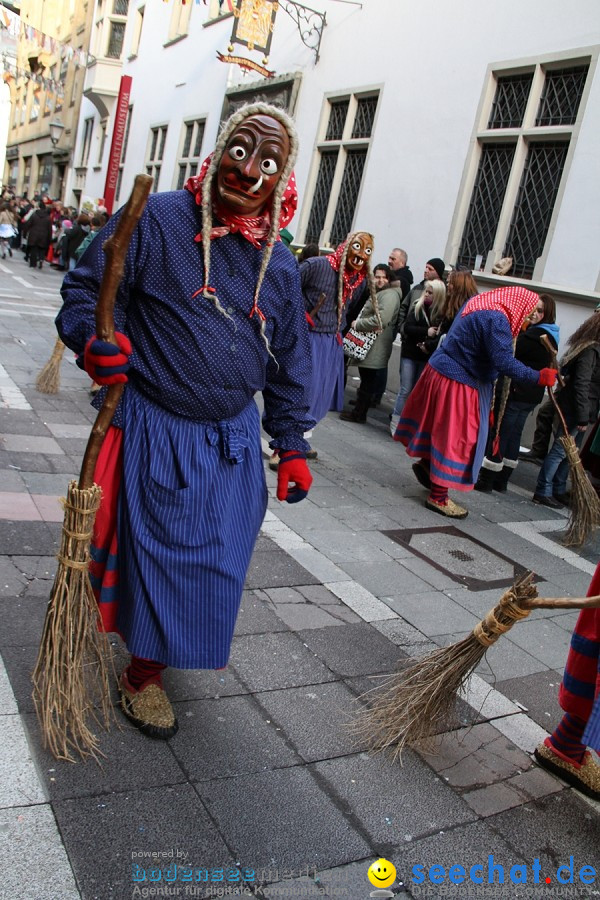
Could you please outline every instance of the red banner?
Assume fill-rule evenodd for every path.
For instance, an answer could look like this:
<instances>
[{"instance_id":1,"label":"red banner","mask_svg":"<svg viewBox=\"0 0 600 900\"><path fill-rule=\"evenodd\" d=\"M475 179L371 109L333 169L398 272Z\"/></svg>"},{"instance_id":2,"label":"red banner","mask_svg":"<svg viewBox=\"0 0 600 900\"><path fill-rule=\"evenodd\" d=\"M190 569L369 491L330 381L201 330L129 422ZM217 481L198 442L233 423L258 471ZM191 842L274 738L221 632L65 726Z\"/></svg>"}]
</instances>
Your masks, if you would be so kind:
<instances>
[{"instance_id":1,"label":"red banner","mask_svg":"<svg viewBox=\"0 0 600 900\"><path fill-rule=\"evenodd\" d=\"M132 76L122 76L116 109L105 187L104 192L104 203L109 215L112 214L116 188L127 120L132 81Z\"/></svg>"}]
</instances>

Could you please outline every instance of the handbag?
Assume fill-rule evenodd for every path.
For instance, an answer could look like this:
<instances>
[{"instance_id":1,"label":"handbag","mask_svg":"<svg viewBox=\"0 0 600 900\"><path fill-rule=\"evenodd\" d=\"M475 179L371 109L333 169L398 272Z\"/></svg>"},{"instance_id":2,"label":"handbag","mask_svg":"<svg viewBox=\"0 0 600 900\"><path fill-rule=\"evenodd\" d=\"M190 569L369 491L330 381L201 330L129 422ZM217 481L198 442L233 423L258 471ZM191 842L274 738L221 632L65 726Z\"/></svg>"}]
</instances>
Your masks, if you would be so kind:
<instances>
[{"instance_id":1,"label":"handbag","mask_svg":"<svg viewBox=\"0 0 600 900\"><path fill-rule=\"evenodd\" d=\"M376 341L379 332L374 331L366 332L360 332L351 327L343 338L343 351L345 356L361 361L364 360Z\"/></svg>"}]
</instances>

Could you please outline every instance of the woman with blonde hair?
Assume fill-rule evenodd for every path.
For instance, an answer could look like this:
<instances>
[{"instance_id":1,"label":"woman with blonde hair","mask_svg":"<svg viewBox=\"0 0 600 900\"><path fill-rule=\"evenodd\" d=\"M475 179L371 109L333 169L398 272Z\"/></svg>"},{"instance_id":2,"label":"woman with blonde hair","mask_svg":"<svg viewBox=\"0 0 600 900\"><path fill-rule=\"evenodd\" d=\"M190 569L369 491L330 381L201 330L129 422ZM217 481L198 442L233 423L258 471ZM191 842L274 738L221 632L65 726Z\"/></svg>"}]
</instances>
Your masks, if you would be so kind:
<instances>
[{"instance_id":1,"label":"woman with blonde hair","mask_svg":"<svg viewBox=\"0 0 600 900\"><path fill-rule=\"evenodd\" d=\"M430 348L429 353L435 348L442 311L446 297L446 289L442 279L434 279L425 282L423 293L409 311L402 329L402 340L400 370L401 385L390 420L390 431L393 438L407 399L427 363L428 353L426 346L427 340L435 340L435 344Z\"/></svg>"}]
</instances>

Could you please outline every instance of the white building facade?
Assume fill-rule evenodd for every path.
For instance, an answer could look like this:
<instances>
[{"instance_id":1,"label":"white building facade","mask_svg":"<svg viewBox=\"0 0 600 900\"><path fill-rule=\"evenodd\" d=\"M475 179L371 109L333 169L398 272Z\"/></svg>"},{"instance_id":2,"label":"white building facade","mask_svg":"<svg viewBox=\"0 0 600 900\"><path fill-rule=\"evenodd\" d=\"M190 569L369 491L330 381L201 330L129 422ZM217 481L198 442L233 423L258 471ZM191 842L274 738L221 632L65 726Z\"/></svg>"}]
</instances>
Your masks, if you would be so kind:
<instances>
[{"instance_id":1,"label":"white building facade","mask_svg":"<svg viewBox=\"0 0 600 900\"><path fill-rule=\"evenodd\" d=\"M221 120L242 101L260 98L284 105L296 120L301 141L296 173L301 204L290 228L298 244L317 241L323 246L336 246L350 230L363 229L375 234L375 260L386 261L391 247L405 247L417 282L430 256L476 268L481 287L502 283L524 283L556 294L567 334L600 302L600 70L600 5L597 0L575 0L567 8L562 0L507 0L501 12L488 0L430 0L418 3L413 0L310 0L314 13L287 0L279 2L267 66L275 75L267 79L216 58L227 53L234 19L226 0L181 4L181 0L96 0L94 36L90 51L97 58L87 72L73 168L65 202L103 197L121 75L132 78L114 208L125 202L137 172L151 172L158 191L179 189L213 147ZM514 258L508 279L492 275L491 267L505 255ZM262 64L262 54L237 45L228 51Z\"/></svg>"}]
</instances>

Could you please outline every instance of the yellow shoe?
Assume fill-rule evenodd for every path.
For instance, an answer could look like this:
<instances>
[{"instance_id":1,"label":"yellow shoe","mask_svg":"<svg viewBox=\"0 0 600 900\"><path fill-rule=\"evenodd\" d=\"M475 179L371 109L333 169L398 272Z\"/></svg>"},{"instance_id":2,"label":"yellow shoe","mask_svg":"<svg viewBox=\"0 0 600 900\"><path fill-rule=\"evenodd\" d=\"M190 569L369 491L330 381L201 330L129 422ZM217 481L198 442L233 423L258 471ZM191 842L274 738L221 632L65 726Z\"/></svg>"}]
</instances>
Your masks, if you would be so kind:
<instances>
[{"instance_id":1,"label":"yellow shoe","mask_svg":"<svg viewBox=\"0 0 600 900\"><path fill-rule=\"evenodd\" d=\"M449 498L446 504L434 502L430 497L425 502L425 507L444 516L456 519L463 519L467 517L469 511L462 507L461 507Z\"/></svg>"},{"instance_id":2,"label":"yellow shoe","mask_svg":"<svg viewBox=\"0 0 600 900\"><path fill-rule=\"evenodd\" d=\"M594 760L589 750L585 752L583 760L580 765L568 762L553 752L546 744L542 743L534 750L534 755L539 765L551 772L559 778L593 799L600 800L600 767Z\"/></svg>"},{"instance_id":3,"label":"yellow shoe","mask_svg":"<svg viewBox=\"0 0 600 900\"><path fill-rule=\"evenodd\" d=\"M268 466L270 470L274 471L278 471L279 461L279 456L277 453L273 453L268 462Z\"/></svg>"},{"instance_id":4,"label":"yellow shoe","mask_svg":"<svg viewBox=\"0 0 600 900\"><path fill-rule=\"evenodd\" d=\"M172 706L164 690L154 682L137 692L132 691L126 676L123 672L119 685L121 708L126 717L147 736L158 739L167 740L176 734L179 726Z\"/></svg>"}]
</instances>

